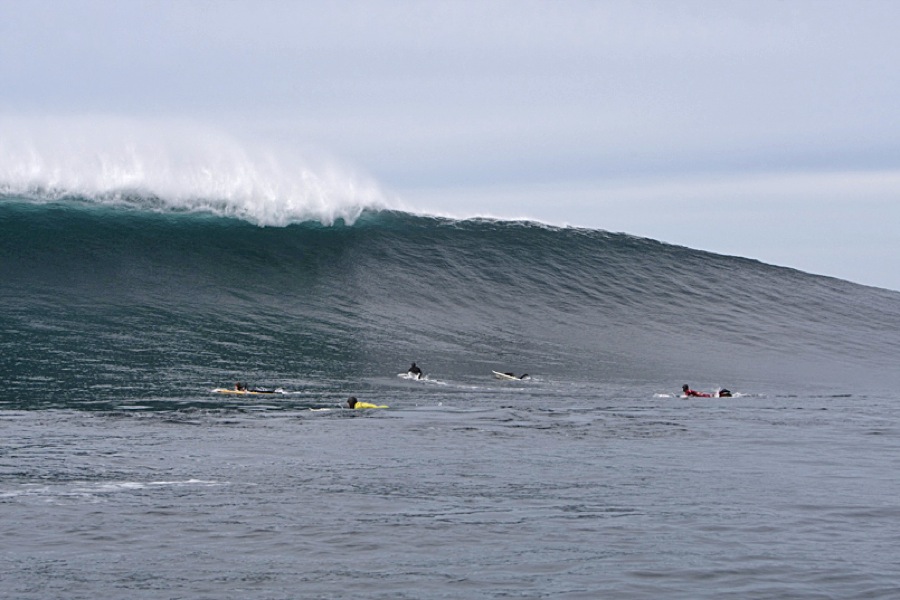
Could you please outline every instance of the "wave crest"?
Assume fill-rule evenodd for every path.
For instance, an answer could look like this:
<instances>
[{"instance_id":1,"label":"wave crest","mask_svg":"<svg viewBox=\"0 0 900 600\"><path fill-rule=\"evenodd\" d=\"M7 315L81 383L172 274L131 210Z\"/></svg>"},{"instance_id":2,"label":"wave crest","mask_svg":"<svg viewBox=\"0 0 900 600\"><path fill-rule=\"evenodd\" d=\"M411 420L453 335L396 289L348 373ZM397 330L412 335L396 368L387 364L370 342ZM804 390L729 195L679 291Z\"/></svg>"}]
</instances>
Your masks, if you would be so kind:
<instances>
[{"instance_id":1,"label":"wave crest","mask_svg":"<svg viewBox=\"0 0 900 600\"><path fill-rule=\"evenodd\" d=\"M6 120L0 123L0 193L23 196L36 201L50 201L74 196L94 203L124 205L147 210L200 211L240 218L260 225L283 226L297 222L316 221L329 225L339 219L353 223L365 209L390 209L385 196L375 182L329 160L315 159L283 145L244 142L220 131L189 123L163 122L139 122L108 118L84 120Z\"/></svg>"}]
</instances>

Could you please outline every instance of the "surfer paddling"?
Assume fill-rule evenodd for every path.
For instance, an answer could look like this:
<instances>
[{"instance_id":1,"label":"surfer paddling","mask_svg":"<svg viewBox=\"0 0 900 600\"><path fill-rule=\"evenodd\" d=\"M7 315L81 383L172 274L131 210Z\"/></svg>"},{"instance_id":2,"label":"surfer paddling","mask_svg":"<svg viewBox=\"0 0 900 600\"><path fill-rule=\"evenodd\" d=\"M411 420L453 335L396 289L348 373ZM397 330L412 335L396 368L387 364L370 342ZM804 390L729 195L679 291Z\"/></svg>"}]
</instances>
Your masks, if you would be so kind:
<instances>
[{"instance_id":1,"label":"surfer paddling","mask_svg":"<svg viewBox=\"0 0 900 600\"><path fill-rule=\"evenodd\" d=\"M682 388L684 396L689 397L712 397L712 395L708 393L703 392L699 392L691 389L688 384L684 384Z\"/></svg>"},{"instance_id":2,"label":"surfer paddling","mask_svg":"<svg viewBox=\"0 0 900 600\"><path fill-rule=\"evenodd\" d=\"M283 389L279 388L253 386L255 387L248 387L246 383L240 382L236 382L232 390L231 391L244 394L249 393L257 394L278 393L284 393Z\"/></svg>"},{"instance_id":3,"label":"surfer paddling","mask_svg":"<svg viewBox=\"0 0 900 600\"><path fill-rule=\"evenodd\" d=\"M353 409L368 409L385 408L389 407L386 405L376 405L376 404L358 401L356 397L351 396L347 401L348 408Z\"/></svg>"},{"instance_id":4,"label":"surfer paddling","mask_svg":"<svg viewBox=\"0 0 900 600\"><path fill-rule=\"evenodd\" d=\"M421 379L423 375L422 370L417 366L415 362L413 362L407 371L408 375L409 375L417 379Z\"/></svg>"},{"instance_id":5,"label":"surfer paddling","mask_svg":"<svg viewBox=\"0 0 900 600\"><path fill-rule=\"evenodd\" d=\"M517 377L514 373L510 372L502 372L493 371L494 377L498 379L504 379L511 380L515 379L522 380L530 379L530 377L527 373Z\"/></svg>"},{"instance_id":6,"label":"surfer paddling","mask_svg":"<svg viewBox=\"0 0 900 600\"><path fill-rule=\"evenodd\" d=\"M686 397L732 397L732 392L724 388L718 390L715 394L700 392L691 389L688 384L684 384L682 388L683 394Z\"/></svg>"}]
</instances>

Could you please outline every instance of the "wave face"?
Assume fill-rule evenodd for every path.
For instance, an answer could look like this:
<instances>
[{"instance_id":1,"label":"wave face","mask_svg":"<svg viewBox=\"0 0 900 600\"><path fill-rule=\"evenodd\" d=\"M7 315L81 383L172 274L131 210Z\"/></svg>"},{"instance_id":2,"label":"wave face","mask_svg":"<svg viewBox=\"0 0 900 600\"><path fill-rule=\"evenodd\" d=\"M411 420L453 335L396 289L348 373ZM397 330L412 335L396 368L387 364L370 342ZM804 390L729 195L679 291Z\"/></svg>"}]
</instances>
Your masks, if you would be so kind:
<instances>
[{"instance_id":1,"label":"wave face","mask_svg":"<svg viewBox=\"0 0 900 600\"><path fill-rule=\"evenodd\" d=\"M82 405L118 398L174 397L245 378L294 386L317 385L354 389L395 375L415 359L428 371L458 381L481 377L492 369L526 371L547 379L678 389L683 382L704 382L762 390L827 390L894 389L899 382L895 363L900 347L900 294L759 263L607 232L487 220L454 221L372 209L328 226L312 221L272 228L211 212L159 210L151 205L112 206L84 198L36 200L9 193L0 199L0 370L7 400L19 406Z\"/></svg>"}]
</instances>

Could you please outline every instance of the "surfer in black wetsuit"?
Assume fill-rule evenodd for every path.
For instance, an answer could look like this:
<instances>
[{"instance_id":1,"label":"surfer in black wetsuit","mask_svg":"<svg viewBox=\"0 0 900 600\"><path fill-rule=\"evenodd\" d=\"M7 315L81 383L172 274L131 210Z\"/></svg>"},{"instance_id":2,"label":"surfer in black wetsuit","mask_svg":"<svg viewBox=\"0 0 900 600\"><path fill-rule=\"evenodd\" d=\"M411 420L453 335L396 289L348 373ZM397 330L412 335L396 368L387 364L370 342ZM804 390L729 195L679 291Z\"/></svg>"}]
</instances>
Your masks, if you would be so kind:
<instances>
[{"instance_id":1,"label":"surfer in black wetsuit","mask_svg":"<svg viewBox=\"0 0 900 600\"><path fill-rule=\"evenodd\" d=\"M516 378L522 380L526 379L530 379L530 377L527 373L517 377L511 372L505 372L504 374L510 377Z\"/></svg>"},{"instance_id":2,"label":"surfer in black wetsuit","mask_svg":"<svg viewBox=\"0 0 900 600\"><path fill-rule=\"evenodd\" d=\"M419 379L422 377L422 370L417 366L415 362L413 362L408 370L408 374L412 375Z\"/></svg>"}]
</instances>

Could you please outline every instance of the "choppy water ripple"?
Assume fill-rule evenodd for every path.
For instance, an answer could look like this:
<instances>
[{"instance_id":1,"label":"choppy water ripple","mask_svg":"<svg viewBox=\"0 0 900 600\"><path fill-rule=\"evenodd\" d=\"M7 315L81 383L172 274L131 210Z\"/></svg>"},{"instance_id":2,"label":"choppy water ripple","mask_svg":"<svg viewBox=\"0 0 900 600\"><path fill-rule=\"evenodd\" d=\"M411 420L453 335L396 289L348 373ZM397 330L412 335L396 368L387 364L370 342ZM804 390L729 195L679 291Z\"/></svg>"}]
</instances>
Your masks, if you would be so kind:
<instances>
[{"instance_id":1,"label":"choppy water ripple","mask_svg":"<svg viewBox=\"0 0 900 600\"><path fill-rule=\"evenodd\" d=\"M605 399L604 408L580 408L578 399L547 398L556 408L476 406L497 400L488 394L471 398L469 406L443 407L452 398L439 391L420 396L420 405L369 413L341 410L134 412L2 412L5 443L0 458L4 553L0 590L20 598L88 596L262 598L514 597L733 598L891 597L897 575L895 521L900 515L896 470L900 438L877 407L858 417L854 398L728 399L691 403L675 398Z\"/></svg>"}]
</instances>

